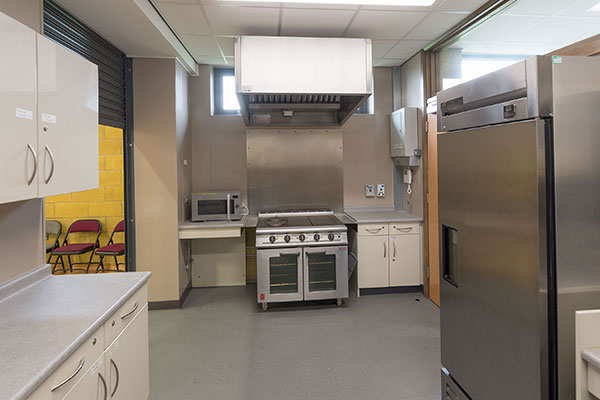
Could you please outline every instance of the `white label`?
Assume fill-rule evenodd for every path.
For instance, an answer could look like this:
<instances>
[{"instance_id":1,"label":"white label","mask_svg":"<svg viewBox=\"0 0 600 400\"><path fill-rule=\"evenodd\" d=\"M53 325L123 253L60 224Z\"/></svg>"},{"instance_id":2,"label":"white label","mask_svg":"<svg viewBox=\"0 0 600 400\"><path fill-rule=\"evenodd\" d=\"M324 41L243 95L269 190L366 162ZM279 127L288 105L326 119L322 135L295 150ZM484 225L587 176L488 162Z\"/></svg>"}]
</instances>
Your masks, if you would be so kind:
<instances>
[{"instance_id":1,"label":"white label","mask_svg":"<svg viewBox=\"0 0 600 400\"><path fill-rule=\"evenodd\" d=\"M43 122L55 124L56 122L56 116L51 114L42 113L42 120Z\"/></svg>"},{"instance_id":2,"label":"white label","mask_svg":"<svg viewBox=\"0 0 600 400\"><path fill-rule=\"evenodd\" d=\"M109 355L112 355L117 349L119 344L119 340L117 340L119 339L115 340L113 344L109 353Z\"/></svg>"},{"instance_id":3,"label":"white label","mask_svg":"<svg viewBox=\"0 0 600 400\"><path fill-rule=\"evenodd\" d=\"M30 110L18 108L16 108L16 116L17 118L33 120L33 112Z\"/></svg>"}]
</instances>

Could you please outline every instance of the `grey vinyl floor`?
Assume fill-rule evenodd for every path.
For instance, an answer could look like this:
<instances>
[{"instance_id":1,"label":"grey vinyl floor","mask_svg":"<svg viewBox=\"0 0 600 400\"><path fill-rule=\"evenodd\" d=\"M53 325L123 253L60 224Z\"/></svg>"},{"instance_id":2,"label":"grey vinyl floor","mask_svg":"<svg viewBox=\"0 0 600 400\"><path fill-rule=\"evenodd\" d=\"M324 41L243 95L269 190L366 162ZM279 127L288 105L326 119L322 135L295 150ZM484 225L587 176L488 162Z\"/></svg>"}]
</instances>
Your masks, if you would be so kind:
<instances>
[{"instance_id":1,"label":"grey vinyl floor","mask_svg":"<svg viewBox=\"0 0 600 400\"><path fill-rule=\"evenodd\" d=\"M418 293L376 295L353 297L340 309L330 302L277 305L264 312L255 304L256 286L249 285L245 287L193 289L181 310L150 311L150 400L183 400L216 399L271 400L320 399L425 400L440 399L440 344L438 307Z\"/></svg>"}]
</instances>

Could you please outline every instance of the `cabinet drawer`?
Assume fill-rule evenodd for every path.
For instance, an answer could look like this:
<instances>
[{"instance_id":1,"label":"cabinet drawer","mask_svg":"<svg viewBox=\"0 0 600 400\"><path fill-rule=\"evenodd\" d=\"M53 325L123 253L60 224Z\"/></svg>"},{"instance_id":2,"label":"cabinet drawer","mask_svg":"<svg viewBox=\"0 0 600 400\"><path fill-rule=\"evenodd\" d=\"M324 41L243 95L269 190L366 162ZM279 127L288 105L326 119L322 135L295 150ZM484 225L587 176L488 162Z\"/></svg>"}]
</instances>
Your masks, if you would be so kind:
<instances>
[{"instance_id":1,"label":"cabinet drawer","mask_svg":"<svg viewBox=\"0 0 600 400\"><path fill-rule=\"evenodd\" d=\"M107 348L120 333L133 319L142 309L147 302L147 285L144 285L129 299L125 303L119 310L108 319L104 326L105 328L105 348Z\"/></svg>"},{"instance_id":2,"label":"cabinet drawer","mask_svg":"<svg viewBox=\"0 0 600 400\"><path fill-rule=\"evenodd\" d=\"M104 330L102 326L64 362L56 369L27 400L58 400L63 399L68 392L82 379L93 364L104 352Z\"/></svg>"},{"instance_id":3,"label":"cabinet drawer","mask_svg":"<svg viewBox=\"0 0 600 400\"><path fill-rule=\"evenodd\" d=\"M420 232L420 224L416 223L416 224L391 223L390 223L389 228L389 233L392 235L398 235L419 234Z\"/></svg>"},{"instance_id":4,"label":"cabinet drawer","mask_svg":"<svg viewBox=\"0 0 600 400\"><path fill-rule=\"evenodd\" d=\"M358 235L363 236L386 235L388 234L388 223L381 223L377 224L358 224Z\"/></svg>"}]
</instances>

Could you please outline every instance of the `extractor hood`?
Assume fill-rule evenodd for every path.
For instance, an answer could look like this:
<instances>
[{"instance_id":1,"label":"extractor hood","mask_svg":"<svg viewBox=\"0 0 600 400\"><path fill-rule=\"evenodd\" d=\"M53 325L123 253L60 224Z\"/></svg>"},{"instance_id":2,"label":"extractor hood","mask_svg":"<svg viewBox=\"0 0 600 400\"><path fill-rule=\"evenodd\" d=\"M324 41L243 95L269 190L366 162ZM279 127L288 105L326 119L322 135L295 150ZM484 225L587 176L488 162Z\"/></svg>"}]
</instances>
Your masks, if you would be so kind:
<instances>
[{"instance_id":1,"label":"extractor hood","mask_svg":"<svg viewBox=\"0 0 600 400\"><path fill-rule=\"evenodd\" d=\"M235 43L235 65L236 91L246 126L341 126L372 93L372 45L370 39L321 38L244 36L237 36Z\"/></svg>"}]
</instances>

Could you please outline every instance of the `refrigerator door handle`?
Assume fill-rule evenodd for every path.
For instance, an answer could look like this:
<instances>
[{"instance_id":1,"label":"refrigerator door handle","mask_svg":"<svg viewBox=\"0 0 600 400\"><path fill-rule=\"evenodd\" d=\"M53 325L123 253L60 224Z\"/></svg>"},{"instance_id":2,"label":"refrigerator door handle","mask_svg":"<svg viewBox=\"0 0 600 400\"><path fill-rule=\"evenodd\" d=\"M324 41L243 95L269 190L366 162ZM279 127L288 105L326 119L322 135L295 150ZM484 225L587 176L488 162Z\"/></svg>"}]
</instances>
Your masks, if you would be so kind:
<instances>
[{"instance_id":1,"label":"refrigerator door handle","mask_svg":"<svg viewBox=\"0 0 600 400\"><path fill-rule=\"evenodd\" d=\"M457 288L458 286L458 230L452 227L446 225L442 225L442 271L444 280L445 280Z\"/></svg>"}]
</instances>

